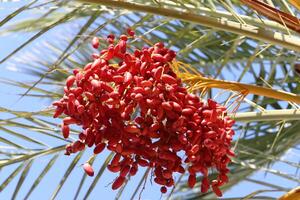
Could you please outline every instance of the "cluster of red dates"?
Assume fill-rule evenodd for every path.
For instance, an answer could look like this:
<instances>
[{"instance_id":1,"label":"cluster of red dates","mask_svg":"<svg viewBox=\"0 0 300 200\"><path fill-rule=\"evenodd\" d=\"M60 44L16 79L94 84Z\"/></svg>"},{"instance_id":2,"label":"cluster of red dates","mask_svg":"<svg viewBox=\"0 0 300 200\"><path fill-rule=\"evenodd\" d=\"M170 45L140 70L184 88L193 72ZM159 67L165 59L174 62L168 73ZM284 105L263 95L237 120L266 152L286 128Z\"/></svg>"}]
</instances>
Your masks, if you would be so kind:
<instances>
[{"instance_id":1,"label":"cluster of red dates","mask_svg":"<svg viewBox=\"0 0 300 200\"><path fill-rule=\"evenodd\" d=\"M62 114L66 115L62 124L63 137L68 138L70 130L69 125L74 124L81 126L83 131L79 135L79 140L66 146L66 155L84 150L86 146L94 148L94 154L100 154L105 148L116 153L107 168L112 172L120 173L112 185L112 189L118 189L129 176L134 176L137 172L139 167L150 167L154 173L154 181L161 186L161 193L167 192L167 187L174 187L174 173L183 173L187 170L189 174L188 184L191 188L195 186L197 176L202 177L201 192L207 192L210 187L219 196L223 195L219 188L229 180L226 174L230 171L227 166L234 154L230 149L233 133L232 126L235 122L226 115L226 109L209 98L205 104L196 95L188 93L181 81L172 70L170 63L176 56L175 52L164 47L163 43L157 43L150 47L145 47L141 49L128 49L128 38L134 37L134 31L128 30L128 35L121 35L117 41L113 35L107 36L108 48L103 50L98 54L93 54L94 61L88 64L82 69L75 69L67 79L63 98L53 103L56 108L54 118ZM208 179L208 171L211 167L218 171L218 176L213 180ZM83 166L87 174L91 176L94 174L91 164L87 163ZM99 38L94 37L92 44L95 49L99 48Z\"/></svg>"}]
</instances>

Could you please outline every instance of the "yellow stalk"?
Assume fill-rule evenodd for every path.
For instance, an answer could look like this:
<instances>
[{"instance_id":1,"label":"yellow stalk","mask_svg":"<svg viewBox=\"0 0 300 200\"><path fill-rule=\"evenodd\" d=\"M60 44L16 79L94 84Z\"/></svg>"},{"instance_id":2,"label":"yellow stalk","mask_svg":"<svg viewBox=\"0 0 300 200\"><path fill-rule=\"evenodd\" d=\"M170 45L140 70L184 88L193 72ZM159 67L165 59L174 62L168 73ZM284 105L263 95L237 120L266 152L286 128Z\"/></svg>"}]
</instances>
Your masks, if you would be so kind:
<instances>
[{"instance_id":1,"label":"yellow stalk","mask_svg":"<svg viewBox=\"0 0 300 200\"><path fill-rule=\"evenodd\" d=\"M298 188L295 188L290 191L278 199L281 200L299 200L300 198L300 187L296 187Z\"/></svg>"},{"instance_id":2,"label":"yellow stalk","mask_svg":"<svg viewBox=\"0 0 300 200\"><path fill-rule=\"evenodd\" d=\"M189 85L191 90L199 90L209 88L216 88L235 91L240 92L244 96L249 94L253 94L261 96L265 96L271 98L281 100L288 101L300 104L300 96L295 94L269 88L248 84L231 81L219 80L205 77L198 73L197 74L193 74L187 71L187 68L191 70L191 66L187 65L187 64L176 61L175 60L172 64L174 71L177 73L178 77L182 79L182 81Z\"/></svg>"},{"instance_id":3,"label":"yellow stalk","mask_svg":"<svg viewBox=\"0 0 300 200\"><path fill-rule=\"evenodd\" d=\"M290 3L296 7L296 8L300 10L300 4L299 0L289 0Z\"/></svg>"},{"instance_id":4,"label":"yellow stalk","mask_svg":"<svg viewBox=\"0 0 300 200\"><path fill-rule=\"evenodd\" d=\"M272 89L259 86L230 81L218 80L210 78L208 78L197 75L188 74L184 73L183 76L179 75L183 81L191 85L194 85L191 87L195 90L196 90L204 88L216 88L229 90L241 92L241 93L246 95L248 94L252 94L269 97L275 99L294 102L300 104L300 96L296 95L292 93L288 93L283 91L277 90Z\"/></svg>"}]
</instances>

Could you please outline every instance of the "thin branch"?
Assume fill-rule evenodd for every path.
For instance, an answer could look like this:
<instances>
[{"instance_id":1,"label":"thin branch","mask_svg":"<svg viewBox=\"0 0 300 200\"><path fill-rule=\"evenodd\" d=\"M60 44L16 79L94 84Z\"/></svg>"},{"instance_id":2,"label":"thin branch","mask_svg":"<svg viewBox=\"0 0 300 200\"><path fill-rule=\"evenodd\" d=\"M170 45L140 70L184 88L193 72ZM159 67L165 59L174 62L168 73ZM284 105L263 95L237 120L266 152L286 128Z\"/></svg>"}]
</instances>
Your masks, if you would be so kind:
<instances>
[{"instance_id":1,"label":"thin branch","mask_svg":"<svg viewBox=\"0 0 300 200\"><path fill-rule=\"evenodd\" d=\"M55 153L61 151L65 149L65 145L60 145L62 146L59 146L43 150L35 152L31 154L28 154L20 156L7 160L1 160L0 163L0 168L16 163L21 162L23 162L29 159L33 159L32 158L44 155L47 155Z\"/></svg>"},{"instance_id":2,"label":"thin branch","mask_svg":"<svg viewBox=\"0 0 300 200\"><path fill-rule=\"evenodd\" d=\"M262 121L273 121L280 120L278 121L284 120L288 121L289 120L300 120L300 109L284 109L280 110L268 110L264 112L250 112L238 113L234 114L231 116L234 120L243 122Z\"/></svg>"}]
</instances>

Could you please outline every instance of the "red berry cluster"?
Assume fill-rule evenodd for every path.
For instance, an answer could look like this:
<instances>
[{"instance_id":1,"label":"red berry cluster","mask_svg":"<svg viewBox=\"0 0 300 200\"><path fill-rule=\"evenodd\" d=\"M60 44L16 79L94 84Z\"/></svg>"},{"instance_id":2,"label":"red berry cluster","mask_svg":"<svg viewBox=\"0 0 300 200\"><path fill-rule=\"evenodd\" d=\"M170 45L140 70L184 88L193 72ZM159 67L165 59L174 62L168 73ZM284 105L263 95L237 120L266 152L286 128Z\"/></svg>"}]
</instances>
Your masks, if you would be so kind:
<instances>
[{"instance_id":1,"label":"red berry cluster","mask_svg":"<svg viewBox=\"0 0 300 200\"><path fill-rule=\"evenodd\" d=\"M185 173L184 165L187 165L189 174L188 185L194 187L197 175L202 174L201 192L207 192L210 186L217 195L222 195L219 187L228 181L227 175L228 171L227 165L234 153L229 149L234 132L231 128L234 121L226 116L226 108L209 99L205 104L195 94L189 94L181 81L172 70L170 63L176 56L175 52L164 47L163 43L157 43L151 47L146 47L129 52L127 41L129 37L134 37L134 32L129 30L127 35L121 35L119 40L115 41L114 35L108 35L107 40L109 46L98 54L93 54L94 61L88 64L82 69L74 69L73 74L67 78L64 90L65 94L61 100L53 103L56 108L54 118L62 114L68 115L63 119L62 132L64 137L69 138L69 125L76 124L82 127L83 131L79 135L79 139L66 147L66 155L83 150L86 146L94 148L94 154L98 154L106 148L116 153L107 168L111 171L120 174L112 185L112 189L118 189L124 182L128 176L136 175L139 166L152 168L154 172L154 181L161 186L161 193L167 192L167 188L174 185L173 172ZM218 177L212 181L208 179L208 168L215 168L219 173ZM94 174L92 167L87 163L83 166L87 174L91 176ZM94 48L99 48L99 38L94 38L92 42Z\"/></svg>"}]
</instances>

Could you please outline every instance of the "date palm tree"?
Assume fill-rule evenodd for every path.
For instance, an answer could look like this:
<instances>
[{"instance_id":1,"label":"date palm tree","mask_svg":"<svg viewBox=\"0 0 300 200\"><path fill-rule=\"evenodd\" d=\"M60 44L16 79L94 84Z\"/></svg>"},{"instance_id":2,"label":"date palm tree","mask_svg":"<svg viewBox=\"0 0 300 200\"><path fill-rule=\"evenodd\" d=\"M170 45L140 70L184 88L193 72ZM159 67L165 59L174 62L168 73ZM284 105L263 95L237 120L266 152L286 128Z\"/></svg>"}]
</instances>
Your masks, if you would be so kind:
<instances>
[{"instance_id":1,"label":"date palm tree","mask_svg":"<svg viewBox=\"0 0 300 200\"><path fill-rule=\"evenodd\" d=\"M13 48L11 52L0 57L0 67L12 70L16 77L1 76L1 87L14 89L17 99L11 106L0 106L0 137L0 174L0 199L74 199L160 199L160 193L156 186L150 184L151 177L148 169L142 169L116 192L112 192L108 186L115 178L105 169L112 156L108 151L91 159L97 171L94 178L88 178L80 167L89 157L92 152L88 149L70 157L63 155L65 146L77 138L80 130L74 127L71 131L72 138L65 140L62 136L59 126L61 119L52 119L54 110L50 103L62 97L65 80L74 68L82 67L91 60L90 56L93 51L90 43L94 35L102 38L111 33L120 35L129 27L135 31L138 37L130 44L139 47L160 42L177 52L177 60L183 63L182 68L191 69L187 74L179 70L178 74L188 87L201 84L196 90L204 89L206 92L203 98L215 98L218 102L227 106L231 116L237 122L234 128L236 135L232 146L236 154L230 165L229 182L220 189L225 192L224 199L276 199L299 184L299 162L298 155L300 138L299 81L300 23L293 19L299 17L299 2L290 0L263 0L266 4L286 14L275 12L270 18L265 7L253 6L256 1L216 0L154 0L150 1L138 0L83 0L79 1L59 0L31 0L18 2L10 1L1 3L0 7L12 11L0 20L0 33L5 37L23 35L24 41ZM175 187L161 198L166 199L217 199L211 191L204 193L200 192L200 176L194 190L187 186L187 175L177 176ZM37 109L32 109L29 102L24 106L26 101L42 105ZM3 98L10 98L7 94L2 93ZM249 188L241 192L237 188ZM151 193L152 187L159 192ZM211 177L216 176L212 170Z\"/></svg>"}]
</instances>

